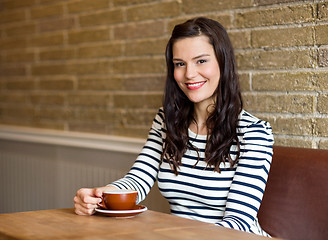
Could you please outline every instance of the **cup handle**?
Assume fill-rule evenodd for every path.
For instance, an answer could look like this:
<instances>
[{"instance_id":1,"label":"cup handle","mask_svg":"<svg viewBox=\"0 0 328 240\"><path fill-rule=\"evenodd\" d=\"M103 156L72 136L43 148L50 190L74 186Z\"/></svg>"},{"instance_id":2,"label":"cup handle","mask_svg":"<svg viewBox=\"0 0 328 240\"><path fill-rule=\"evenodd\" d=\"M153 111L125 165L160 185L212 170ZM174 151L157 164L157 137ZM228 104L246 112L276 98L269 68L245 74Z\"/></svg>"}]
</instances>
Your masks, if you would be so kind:
<instances>
[{"instance_id":1,"label":"cup handle","mask_svg":"<svg viewBox=\"0 0 328 240\"><path fill-rule=\"evenodd\" d=\"M107 209L106 205L104 203L102 198L102 201L99 203L97 205L102 208Z\"/></svg>"}]
</instances>

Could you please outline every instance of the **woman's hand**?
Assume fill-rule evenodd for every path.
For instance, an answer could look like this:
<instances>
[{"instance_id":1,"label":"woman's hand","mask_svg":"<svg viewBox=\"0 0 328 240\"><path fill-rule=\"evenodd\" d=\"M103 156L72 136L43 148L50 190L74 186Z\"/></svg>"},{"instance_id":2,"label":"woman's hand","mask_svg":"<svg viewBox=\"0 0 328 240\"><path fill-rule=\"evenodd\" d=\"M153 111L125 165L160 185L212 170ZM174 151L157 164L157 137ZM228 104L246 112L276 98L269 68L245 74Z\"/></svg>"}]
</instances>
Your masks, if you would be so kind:
<instances>
[{"instance_id":1,"label":"woman's hand","mask_svg":"<svg viewBox=\"0 0 328 240\"><path fill-rule=\"evenodd\" d=\"M102 202L102 195L104 191L109 190L118 189L114 186L109 185L109 186L94 188L82 188L78 190L75 197L74 196L74 201L75 213L79 215L91 215L94 213L98 203Z\"/></svg>"}]
</instances>

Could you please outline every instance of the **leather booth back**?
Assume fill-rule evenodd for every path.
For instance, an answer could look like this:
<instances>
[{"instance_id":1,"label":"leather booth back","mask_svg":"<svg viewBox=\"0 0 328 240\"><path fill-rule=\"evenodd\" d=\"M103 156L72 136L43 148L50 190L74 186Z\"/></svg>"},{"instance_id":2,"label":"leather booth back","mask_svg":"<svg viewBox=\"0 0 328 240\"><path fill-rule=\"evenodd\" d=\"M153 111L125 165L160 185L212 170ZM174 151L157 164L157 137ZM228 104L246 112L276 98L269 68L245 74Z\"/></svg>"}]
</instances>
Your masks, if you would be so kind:
<instances>
[{"instance_id":1,"label":"leather booth back","mask_svg":"<svg viewBox=\"0 0 328 240\"><path fill-rule=\"evenodd\" d=\"M328 239L328 150L281 147L275 146L273 158L266 188L258 215L260 224L262 228L274 237L299 240L305 239L308 240L319 240Z\"/></svg>"}]
</instances>

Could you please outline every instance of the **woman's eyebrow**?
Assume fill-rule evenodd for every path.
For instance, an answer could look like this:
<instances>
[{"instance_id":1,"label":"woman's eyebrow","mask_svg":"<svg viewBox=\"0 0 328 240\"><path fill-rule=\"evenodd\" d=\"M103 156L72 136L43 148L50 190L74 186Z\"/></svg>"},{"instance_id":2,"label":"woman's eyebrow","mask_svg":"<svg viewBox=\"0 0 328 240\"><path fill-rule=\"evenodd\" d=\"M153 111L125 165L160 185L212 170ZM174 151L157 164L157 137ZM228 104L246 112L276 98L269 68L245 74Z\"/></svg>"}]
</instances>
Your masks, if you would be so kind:
<instances>
[{"instance_id":1,"label":"woman's eyebrow","mask_svg":"<svg viewBox=\"0 0 328 240\"><path fill-rule=\"evenodd\" d=\"M207 57L211 55L209 54L202 54L195 57L191 59L193 60L198 59L203 57ZM175 58L171 59L174 61L183 61L183 59Z\"/></svg>"},{"instance_id":2,"label":"woman's eyebrow","mask_svg":"<svg viewBox=\"0 0 328 240\"><path fill-rule=\"evenodd\" d=\"M176 58L171 59L174 61L184 61L182 59Z\"/></svg>"},{"instance_id":3,"label":"woman's eyebrow","mask_svg":"<svg viewBox=\"0 0 328 240\"><path fill-rule=\"evenodd\" d=\"M201 55L194 57L193 60L204 57L207 57L211 55L209 54L201 54Z\"/></svg>"}]
</instances>

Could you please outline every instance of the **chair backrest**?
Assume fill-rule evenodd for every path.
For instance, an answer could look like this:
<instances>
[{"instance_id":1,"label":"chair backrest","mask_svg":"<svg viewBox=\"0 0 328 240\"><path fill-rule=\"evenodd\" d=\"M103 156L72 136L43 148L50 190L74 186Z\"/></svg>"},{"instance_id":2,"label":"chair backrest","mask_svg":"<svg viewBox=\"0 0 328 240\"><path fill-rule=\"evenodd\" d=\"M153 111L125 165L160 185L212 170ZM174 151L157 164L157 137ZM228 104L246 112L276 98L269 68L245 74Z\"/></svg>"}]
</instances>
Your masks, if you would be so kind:
<instances>
[{"instance_id":1,"label":"chair backrest","mask_svg":"<svg viewBox=\"0 0 328 240\"><path fill-rule=\"evenodd\" d=\"M319 240L328 239L328 150L311 149L284 147L275 146L273 158L266 188L258 215L259 221L262 228L274 237L284 238L291 240Z\"/></svg>"}]
</instances>

